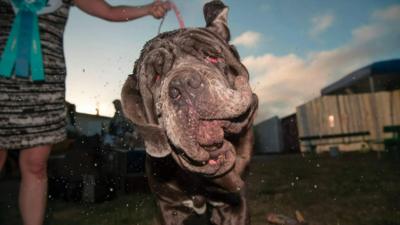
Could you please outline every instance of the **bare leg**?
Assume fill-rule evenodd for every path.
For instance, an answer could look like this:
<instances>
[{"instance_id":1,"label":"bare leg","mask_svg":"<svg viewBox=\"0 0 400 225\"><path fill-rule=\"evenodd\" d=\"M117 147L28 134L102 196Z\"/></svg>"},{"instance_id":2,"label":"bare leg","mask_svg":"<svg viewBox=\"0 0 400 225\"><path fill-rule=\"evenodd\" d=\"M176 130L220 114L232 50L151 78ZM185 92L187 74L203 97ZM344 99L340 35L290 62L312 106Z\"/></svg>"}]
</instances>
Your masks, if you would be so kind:
<instances>
[{"instance_id":1,"label":"bare leg","mask_svg":"<svg viewBox=\"0 0 400 225\"><path fill-rule=\"evenodd\" d=\"M0 174L4 166L7 156L7 151L2 149L0 149Z\"/></svg>"},{"instance_id":2,"label":"bare leg","mask_svg":"<svg viewBox=\"0 0 400 225\"><path fill-rule=\"evenodd\" d=\"M7 156L7 151L2 149L0 149L0 171L2 170L5 162L6 162Z\"/></svg>"},{"instance_id":3,"label":"bare leg","mask_svg":"<svg viewBox=\"0 0 400 225\"><path fill-rule=\"evenodd\" d=\"M21 151L19 161L22 179L21 182L19 197L19 205L24 225L42 225L43 223L47 200L47 161L50 153L51 147L50 145L45 145L23 150Z\"/></svg>"}]
</instances>

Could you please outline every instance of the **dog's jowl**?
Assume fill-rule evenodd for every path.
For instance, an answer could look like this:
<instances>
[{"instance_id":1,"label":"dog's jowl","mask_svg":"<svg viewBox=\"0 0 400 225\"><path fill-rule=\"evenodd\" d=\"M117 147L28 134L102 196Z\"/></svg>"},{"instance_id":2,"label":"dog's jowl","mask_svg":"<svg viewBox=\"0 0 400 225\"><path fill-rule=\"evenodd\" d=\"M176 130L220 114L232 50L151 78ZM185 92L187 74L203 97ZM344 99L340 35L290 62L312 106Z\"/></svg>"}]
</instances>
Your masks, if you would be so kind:
<instances>
[{"instance_id":1,"label":"dog's jowl","mask_svg":"<svg viewBox=\"0 0 400 225\"><path fill-rule=\"evenodd\" d=\"M186 28L160 34L145 45L139 58L136 62L133 74L127 80L122 91L123 106L126 116L133 121L144 140L147 153L146 171L151 189L156 198L160 211L160 224L208 224L241 225L250 223L245 195L244 174L250 160L253 146L253 134L251 128L257 107L257 98L250 88L248 71L241 63L237 52L233 46L229 44L230 34L227 21L228 8L220 0L215 0L204 5L205 28Z\"/></svg>"}]
</instances>

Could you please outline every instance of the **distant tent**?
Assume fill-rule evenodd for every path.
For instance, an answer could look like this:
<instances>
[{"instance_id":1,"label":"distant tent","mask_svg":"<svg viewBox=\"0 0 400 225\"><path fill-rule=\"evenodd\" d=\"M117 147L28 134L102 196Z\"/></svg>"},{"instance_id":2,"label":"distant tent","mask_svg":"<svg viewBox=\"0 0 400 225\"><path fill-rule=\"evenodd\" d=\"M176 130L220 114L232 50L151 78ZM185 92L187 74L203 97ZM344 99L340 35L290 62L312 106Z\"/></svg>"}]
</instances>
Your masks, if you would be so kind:
<instances>
[{"instance_id":1,"label":"distant tent","mask_svg":"<svg viewBox=\"0 0 400 225\"><path fill-rule=\"evenodd\" d=\"M347 75L341 79L330 85L326 87L321 90L321 95L328 95L349 94L362 93L382 91L388 91L398 89L400 89L400 59L394 59L385 61L377 62L357 70Z\"/></svg>"}]
</instances>

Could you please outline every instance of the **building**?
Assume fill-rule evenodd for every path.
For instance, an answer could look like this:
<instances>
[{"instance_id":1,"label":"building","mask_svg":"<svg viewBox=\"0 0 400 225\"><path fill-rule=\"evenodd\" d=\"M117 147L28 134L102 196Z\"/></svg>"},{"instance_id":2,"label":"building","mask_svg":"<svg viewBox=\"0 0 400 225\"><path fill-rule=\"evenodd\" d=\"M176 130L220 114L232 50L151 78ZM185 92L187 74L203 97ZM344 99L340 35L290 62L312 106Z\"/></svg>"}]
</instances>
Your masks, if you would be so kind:
<instances>
[{"instance_id":1,"label":"building","mask_svg":"<svg viewBox=\"0 0 400 225\"><path fill-rule=\"evenodd\" d=\"M77 129L79 130L81 134L88 136L92 136L93 135L98 134L100 135L109 125L111 119L112 118L98 115L87 114L83 113L78 113L78 111L75 115L76 125Z\"/></svg>"},{"instance_id":2,"label":"building","mask_svg":"<svg viewBox=\"0 0 400 225\"><path fill-rule=\"evenodd\" d=\"M276 116L262 122L258 124L254 127L255 137L255 145L256 153L260 154L281 153L295 153L300 151L298 136L297 121L296 114L292 114L281 119Z\"/></svg>"},{"instance_id":3,"label":"building","mask_svg":"<svg viewBox=\"0 0 400 225\"><path fill-rule=\"evenodd\" d=\"M130 123L117 108L113 118L76 112L74 104L67 103L67 123L68 139L54 146L48 163L49 187L49 192L56 197L61 197L67 200L81 200L89 202L102 201L110 198L115 195L115 191L121 192L126 191L129 179L139 177L143 177L146 154L144 148L138 148L139 143L134 134L134 130ZM129 188L134 189L136 184L131 181ZM115 100L114 104L119 106L119 100Z\"/></svg>"},{"instance_id":4,"label":"building","mask_svg":"<svg viewBox=\"0 0 400 225\"><path fill-rule=\"evenodd\" d=\"M75 105L67 102L66 104L67 108L67 129L69 134L74 133L77 135L92 136L97 134L100 135L106 130L108 129L110 122L112 118L104 116L89 114L78 112L77 113L75 109Z\"/></svg>"},{"instance_id":5,"label":"building","mask_svg":"<svg viewBox=\"0 0 400 225\"><path fill-rule=\"evenodd\" d=\"M321 96L297 107L296 112L302 152L313 151L319 152L325 151L342 150L340 151L365 149L374 150L384 150L384 140L393 136L393 133L385 132L387 127L395 127L400 125L400 59L395 59L374 63L357 70L345 76L341 79L326 87L321 90Z\"/></svg>"},{"instance_id":6,"label":"building","mask_svg":"<svg viewBox=\"0 0 400 225\"><path fill-rule=\"evenodd\" d=\"M283 145L282 136L281 123L279 118L276 116L259 123L254 127L255 141L255 145L256 153L260 154L275 153L279 153L283 152Z\"/></svg>"},{"instance_id":7,"label":"building","mask_svg":"<svg viewBox=\"0 0 400 225\"><path fill-rule=\"evenodd\" d=\"M296 153L300 152L300 146L298 130L297 123L297 118L295 113L292 114L281 119L282 135L283 146L284 152L292 153Z\"/></svg>"}]
</instances>

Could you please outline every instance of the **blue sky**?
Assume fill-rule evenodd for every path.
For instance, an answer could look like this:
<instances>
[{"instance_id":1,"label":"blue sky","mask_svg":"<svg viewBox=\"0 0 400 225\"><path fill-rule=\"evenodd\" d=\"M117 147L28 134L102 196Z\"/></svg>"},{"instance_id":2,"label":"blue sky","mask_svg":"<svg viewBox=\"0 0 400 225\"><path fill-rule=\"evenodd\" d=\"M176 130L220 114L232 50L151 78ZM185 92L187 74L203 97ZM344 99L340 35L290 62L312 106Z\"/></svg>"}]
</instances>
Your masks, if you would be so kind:
<instances>
[{"instance_id":1,"label":"blue sky","mask_svg":"<svg viewBox=\"0 0 400 225\"><path fill-rule=\"evenodd\" d=\"M224 0L230 8L229 23L232 38L230 42L237 46L243 62L250 71L252 88L259 95L260 105L257 122L275 115L282 117L294 113L297 106L318 96L320 89L354 70L373 62L393 58L400 58L400 0L345 0L331 1L309 0ZM139 20L121 23L112 23L88 16L74 7L71 12L64 39L68 73L67 82L67 100L76 104L79 112L94 113L96 108L100 108L100 114L110 116L115 112L111 101L119 97L121 89L126 77L130 73L144 43L156 35L159 21L146 17ZM204 26L202 6L207 0L175 0L187 27ZM168 13L161 31L177 29L178 23L173 13ZM109 0L112 5L124 4L137 5L149 3L150 1Z\"/></svg>"}]
</instances>

